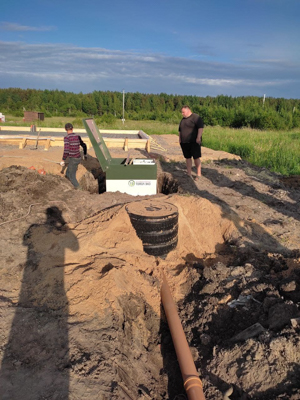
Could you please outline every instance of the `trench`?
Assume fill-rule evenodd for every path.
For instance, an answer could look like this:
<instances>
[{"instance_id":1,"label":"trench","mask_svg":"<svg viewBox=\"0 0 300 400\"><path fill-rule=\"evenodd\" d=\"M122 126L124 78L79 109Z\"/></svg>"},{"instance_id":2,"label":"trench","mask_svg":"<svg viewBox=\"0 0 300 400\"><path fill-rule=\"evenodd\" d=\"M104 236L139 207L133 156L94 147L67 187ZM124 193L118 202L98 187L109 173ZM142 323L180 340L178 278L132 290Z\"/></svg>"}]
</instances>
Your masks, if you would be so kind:
<instances>
[{"instance_id":1,"label":"trench","mask_svg":"<svg viewBox=\"0 0 300 400\"><path fill-rule=\"evenodd\" d=\"M300 392L298 376L300 372L299 366L290 364L293 356L289 359L288 351L298 352L299 343L297 330L289 328L287 316L295 315L299 298L296 289L293 293L280 290L283 275L273 269L276 256L258 255L257 265L250 264L254 254L242 252L234 252L228 247L227 252L227 262L224 252L222 257L188 261L172 272L179 275L184 269L189 269L188 288L183 299L177 303L178 312L197 369L204 386L205 400L230 400L253 399L274 400L278 398L289 399L298 399ZM155 314L150 304L138 297L131 295L119 299L123 312L123 325L119 333L119 344L122 348L123 355L115 380L124 384L123 391L124 399L155 399L170 400L187 399L172 339L162 306L160 315ZM223 299L229 296L231 300L238 298L241 294L250 296L244 305L230 308ZM257 335L235 339L258 321L263 329ZM288 371L285 380L275 376L270 368L270 359L279 364L281 369ZM159 282L153 277L144 273L147 280L151 281L154 287L158 289ZM147 345L143 346L137 336L148 337ZM229 398L223 396L229 389L233 391ZM284 268L285 259L278 260ZM299 279L297 273L289 280ZM257 375L257 369L261 369L261 375ZM272 344L273 339L277 347ZM274 315L280 315L279 319Z\"/></svg>"}]
</instances>

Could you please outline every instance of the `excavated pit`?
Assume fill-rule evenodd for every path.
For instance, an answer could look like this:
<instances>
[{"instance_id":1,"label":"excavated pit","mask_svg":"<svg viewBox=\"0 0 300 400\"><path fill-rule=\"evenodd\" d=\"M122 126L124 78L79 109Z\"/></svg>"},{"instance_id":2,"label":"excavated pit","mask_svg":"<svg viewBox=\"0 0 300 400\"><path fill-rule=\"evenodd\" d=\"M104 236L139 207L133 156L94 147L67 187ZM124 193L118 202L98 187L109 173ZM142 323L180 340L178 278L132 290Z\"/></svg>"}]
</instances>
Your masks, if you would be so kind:
<instances>
[{"instance_id":1,"label":"excavated pit","mask_svg":"<svg viewBox=\"0 0 300 400\"><path fill-rule=\"evenodd\" d=\"M179 184L177 180L173 178L172 174L166 172L162 172L158 174L157 184L158 188L158 192L167 195L171 194L178 193L179 189Z\"/></svg>"},{"instance_id":2,"label":"excavated pit","mask_svg":"<svg viewBox=\"0 0 300 400\"><path fill-rule=\"evenodd\" d=\"M92 168L91 170L86 172L80 179L79 182L82 188L92 194L97 193L101 194L106 192L106 183L105 181L106 177L100 168ZM157 192L166 195L178 193L179 189L179 184L177 180L173 178L172 174L165 172L159 172L157 180Z\"/></svg>"},{"instance_id":3,"label":"excavated pit","mask_svg":"<svg viewBox=\"0 0 300 400\"><path fill-rule=\"evenodd\" d=\"M244 244L237 228L238 222L225 215L220 207L203 198L165 193L164 199L178 208L178 246L163 259L145 254L141 240L131 223L125 205L139 200L131 196L109 193L99 195L75 190L60 176L45 176L21 167L11 167L0 171L1 197L0 210L4 224L0 225L1 267L1 348L0 397L4 400L18 398L33 400L42 398L57 399L177 399L185 396L178 364L160 301L161 270L165 271L198 370L202 378L206 400L221 400L227 389L232 386L231 399L299 399L299 328L290 325L290 321L298 318L300 275L292 260L300 256L295 253L289 258L264 252L255 252ZM259 323L263 329L255 336L238 339L240 333L255 323ZM165 187L174 188L173 182Z\"/></svg>"},{"instance_id":4,"label":"excavated pit","mask_svg":"<svg viewBox=\"0 0 300 400\"><path fill-rule=\"evenodd\" d=\"M105 177L105 173L102 172L101 169L96 169L86 173L80 180L80 184L83 188L91 193L98 193L100 194L105 193L106 189ZM159 172L157 180L157 192L166 195L178 193L179 189L179 184L177 180L173 178L171 173L166 172Z\"/></svg>"}]
</instances>

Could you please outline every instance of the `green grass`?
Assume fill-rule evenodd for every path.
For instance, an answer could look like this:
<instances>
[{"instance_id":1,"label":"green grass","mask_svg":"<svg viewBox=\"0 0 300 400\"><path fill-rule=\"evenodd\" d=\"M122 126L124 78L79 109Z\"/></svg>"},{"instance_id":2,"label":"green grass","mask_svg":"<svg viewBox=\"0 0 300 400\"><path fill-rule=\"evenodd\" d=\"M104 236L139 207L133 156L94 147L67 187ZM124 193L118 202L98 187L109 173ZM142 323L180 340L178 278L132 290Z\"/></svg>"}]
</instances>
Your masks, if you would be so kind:
<instances>
[{"instance_id":1,"label":"green grass","mask_svg":"<svg viewBox=\"0 0 300 400\"><path fill-rule=\"evenodd\" d=\"M114 124L109 126L105 125L106 128L124 130L122 129L135 130L141 130L150 135L173 134L178 134L178 124L174 124L161 122L157 121L136 121L126 120L124 125L121 120L117 120Z\"/></svg>"},{"instance_id":2,"label":"green grass","mask_svg":"<svg viewBox=\"0 0 300 400\"><path fill-rule=\"evenodd\" d=\"M242 159L246 160L255 165L268 168L272 171L285 175L300 175L300 130L288 131L261 131L249 129L241 129L237 130L228 128L214 127L206 127L203 139L203 145L215 150L221 150L241 156Z\"/></svg>"},{"instance_id":3,"label":"green grass","mask_svg":"<svg viewBox=\"0 0 300 400\"><path fill-rule=\"evenodd\" d=\"M24 122L22 117L17 117L5 114L5 119L6 117L6 122L0 124L2 127L5 126L21 126L26 127L26 126L30 127L33 123L34 124L38 127L60 128L64 128L64 127L67 122L71 122L75 118L65 117L55 117L47 118L46 117L44 121Z\"/></svg>"},{"instance_id":4,"label":"green grass","mask_svg":"<svg viewBox=\"0 0 300 400\"><path fill-rule=\"evenodd\" d=\"M255 165L266 168L283 175L300 175L300 130L286 131L264 131L249 129L235 129L209 126L204 128L203 142L203 146L216 150L221 150L241 156L241 158ZM115 120L111 125L105 124L98 126L106 129L133 130L142 130L149 135L172 134L178 134L178 124L167 123L156 121L134 121L126 120L124 124L119 120ZM72 122L75 128L83 128L82 119L69 117L52 117L46 118L44 122L38 121L36 123L37 127L58 127L63 128L66 122ZM6 123L0 125L30 126L32 123L24 123L21 117L14 117L6 115Z\"/></svg>"}]
</instances>

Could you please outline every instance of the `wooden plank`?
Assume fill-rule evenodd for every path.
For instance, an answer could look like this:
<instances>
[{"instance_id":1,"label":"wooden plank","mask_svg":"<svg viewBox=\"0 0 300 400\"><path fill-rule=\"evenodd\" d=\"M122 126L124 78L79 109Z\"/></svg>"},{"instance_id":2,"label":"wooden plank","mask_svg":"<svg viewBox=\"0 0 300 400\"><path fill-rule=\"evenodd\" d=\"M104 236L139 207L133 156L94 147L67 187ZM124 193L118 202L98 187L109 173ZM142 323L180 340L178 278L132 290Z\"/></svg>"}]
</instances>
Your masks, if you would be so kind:
<instances>
[{"instance_id":1,"label":"wooden plank","mask_svg":"<svg viewBox=\"0 0 300 400\"><path fill-rule=\"evenodd\" d=\"M101 134L102 135L106 133L107 134L120 134L137 135L139 132L139 130L104 130L99 128L99 130Z\"/></svg>"},{"instance_id":2,"label":"wooden plank","mask_svg":"<svg viewBox=\"0 0 300 400\"><path fill-rule=\"evenodd\" d=\"M63 147L64 145L64 138L62 137L51 137L51 147Z\"/></svg>"},{"instance_id":3,"label":"wooden plank","mask_svg":"<svg viewBox=\"0 0 300 400\"><path fill-rule=\"evenodd\" d=\"M45 150L48 151L51 146L51 140L52 139L48 138L45 145Z\"/></svg>"},{"instance_id":4,"label":"wooden plank","mask_svg":"<svg viewBox=\"0 0 300 400\"><path fill-rule=\"evenodd\" d=\"M150 140L143 139L119 138L103 138L107 147L114 148L123 148L126 152L130 148L135 148L146 149L149 153L151 145ZM26 137L20 136L10 136L2 135L0 138L0 143L6 143L14 145L19 145L20 150L29 144L36 144L36 137L27 135ZM47 150L51 147L64 147L64 137L43 137L39 136L39 143L45 141L45 150ZM86 144L88 149L93 148L89 138L82 138Z\"/></svg>"},{"instance_id":5,"label":"wooden plank","mask_svg":"<svg viewBox=\"0 0 300 400\"><path fill-rule=\"evenodd\" d=\"M21 149L25 148L27 139L25 137L19 144L19 149Z\"/></svg>"},{"instance_id":6,"label":"wooden plank","mask_svg":"<svg viewBox=\"0 0 300 400\"><path fill-rule=\"evenodd\" d=\"M150 138L146 133L141 130L138 132L138 135L143 139L149 140Z\"/></svg>"},{"instance_id":7,"label":"wooden plank","mask_svg":"<svg viewBox=\"0 0 300 400\"><path fill-rule=\"evenodd\" d=\"M124 150L127 151L128 151L128 138L125 138L124 146Z\"/></svg>"}]
</instances>

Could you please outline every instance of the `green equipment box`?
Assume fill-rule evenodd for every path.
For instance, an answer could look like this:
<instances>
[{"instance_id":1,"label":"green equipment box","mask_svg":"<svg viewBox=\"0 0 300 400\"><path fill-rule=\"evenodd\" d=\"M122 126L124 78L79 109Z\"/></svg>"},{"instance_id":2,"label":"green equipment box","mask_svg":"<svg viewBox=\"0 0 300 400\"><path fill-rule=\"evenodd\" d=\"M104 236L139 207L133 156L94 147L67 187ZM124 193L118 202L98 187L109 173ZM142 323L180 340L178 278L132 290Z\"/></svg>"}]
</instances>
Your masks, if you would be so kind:
<instances>
[{"instance_id":1,"label":"green equipment box","mask_svg":"<svg viewBox=\"0 0 300 400\"><path fill-rule=\"evenodd\" d=\"M112 158L103 138L95 122L92 118L83 119L84 125L102 169L106 174L106 192L114 192L119 191L123 193L127 193L133 195L155 195L157 192L157 166L154 160L150 159L136 159Z\"/></svg>"}]
</instances>

